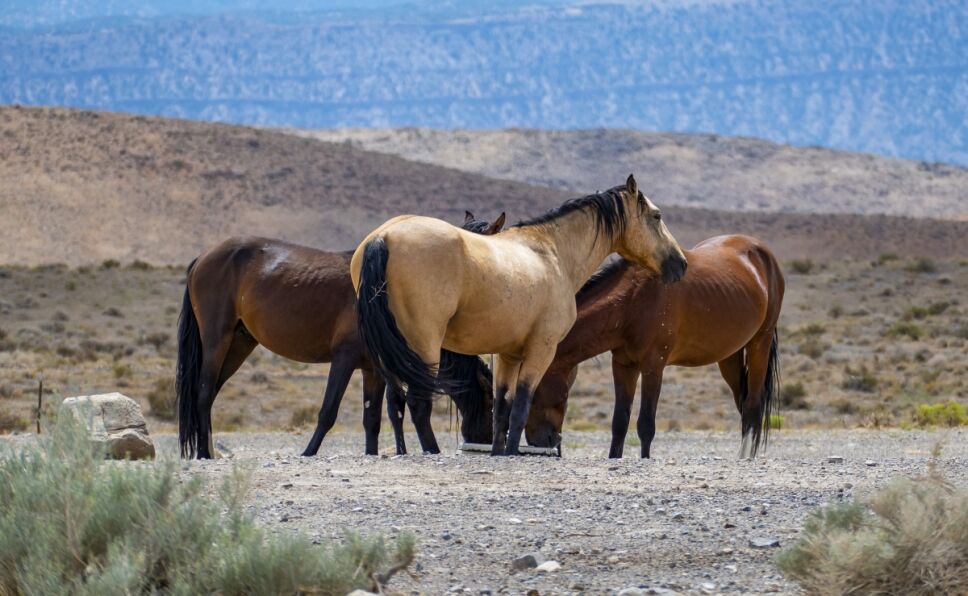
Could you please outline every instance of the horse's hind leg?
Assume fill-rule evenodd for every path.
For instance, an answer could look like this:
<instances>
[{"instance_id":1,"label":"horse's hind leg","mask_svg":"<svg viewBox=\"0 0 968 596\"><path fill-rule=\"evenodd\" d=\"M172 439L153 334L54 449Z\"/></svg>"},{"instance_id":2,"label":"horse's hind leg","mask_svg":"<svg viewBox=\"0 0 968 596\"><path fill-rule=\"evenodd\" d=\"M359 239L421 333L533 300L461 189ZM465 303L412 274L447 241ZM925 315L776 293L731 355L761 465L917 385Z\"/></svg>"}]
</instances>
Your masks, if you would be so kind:
<instances>
[{"instance_id":1,"label":"horse's hind leg","mask_svg":"<svg viewBox=\"0 0 968 596\"><path fill-rule=\"evenodd\" d=\"M397 455L405 455L407 452L403 425L405 408L406 404L405 399L405 394L400 388L387 384L386 394L387 402L387 412L394 433Z\"/></svg>"},{"instance_id":2,"label":"horse's hind leg","mask_svg":"<svg viewBox=\"0 0 968 596\"><path fill-rule=\"evenodd\" d=\"M529 414L534 391L554 357L555 351L554 344L552 344L549 350L543 346L530 350L526 350L525 357L521 364L511 409L507 438L507 444L505 452L508 455L520 455L519 449L520 439Z\"/></svg>"},{"instance_id":3,"label":"horse's hind leg","mask_svg":"<svg viewBox=\"0 0 968 596\"><path fill-rule=\"evenodd\" d=\"M365 435L365 454L370 455L377 455L379 450L378 442L382 418L382 408L386 383L380 374L370 370L363 370L363 397L364 401L363 418L363 423Z\"/></svg>"},{"instance_id":4,"label":"horse's hind leg","mask_svg":"<svg viewBox=\"0 0 968 596\"><path fill-rule=\"evenodd\" d=\"M432 395L411 390L407 392L406 401L411 413L411 418L416 430L422 451L431 454L439 454L440 450L431 425L431 417L433 405Z\"/></svg>"},{"instance_id":5,"label":"horse's hind leg","mask_svg":"<svg viewBox=\"0 0 968 596\"><path fill-rule=\"evenodd\" d=\"M635 391L639 374L638 367L620 363L613 354L612 365L615 395L615 401L612 422L612 440L608 458L621 458L623 454L625 438L628 430Z\"/></svg>"},{"instance_id":6,"label":"horse's hind leg","mask_svg":"<svg viewBox=\"0 0 968 596\"><path fill-rule=\"evenodd\" d=\"M774 333L772 329L767 332L759 332L747 345L747 371L746 384L747 394L741 408L743 442L752 435L752 442L749 453L750 457L755 456L761 444L768 435L768 429L769 421L767 417L772 404L772 396L766 387L768 376L771 372L771 350L774 340Z\"/></svg>"},{"instance_id":7,"label":"horse's hind leg","mask_svg":"<svg viewBox=\"0 0 968 596\"><path fill-rule=\"evenodd\" d=\"M742 403L744 398L743 394L745 393L743 385L744 380L745 354L745 350L741 349L735 353L718 363L721 374L723 378L729 386L734 398L735 405L739 413L742 414Z\"/></svg>"},{"instance_id":8,"label":"horse's hind leg","mask_svg":"<svg viewBox=\"0 0 968 596\"><path fill-rule=\"evenodd\" d=\"M213 404L215 398L227 380L233 376L258 344L256 340L250 336L241 323L237 323L229 348L222 362L220 370L211 401ZM213 433L208 432L208 442L209 454L213 457L221 457L214 445ZM212 408L209 404L209 413ZM209 430L212 427L209 422Z\"/></svg>"},{"instance_id":9,"label":"horse's hind leg","mask_svg":"<svg viewBox=\"0 0 968 596\"><path fill-rule=\"evenodd\" d=\"M214 327L202 332L203 354L201 372L199 378L199 391L196 412L199 422L197 441L197 458L202 459L209 459L217 455L214 446L212 427L211 411L215 399L221 386L223 364L232 346L234 338L234 333L231 328L217 331Z\"/></svg>"},{"instance_id":10,"label":"horse's hind leg","mask_svg":"<svg viewBox=\"0 0 968 596\"><path fill-rule=\"evenodd\" d=\"M359 358L358 354L354 350L340 349L336 350L332 359L323 402L318 415L317 424L308 446L302 454L304 456L315 456L325 436L335 423L342 398Z\"/></svg>"}]
</instances>

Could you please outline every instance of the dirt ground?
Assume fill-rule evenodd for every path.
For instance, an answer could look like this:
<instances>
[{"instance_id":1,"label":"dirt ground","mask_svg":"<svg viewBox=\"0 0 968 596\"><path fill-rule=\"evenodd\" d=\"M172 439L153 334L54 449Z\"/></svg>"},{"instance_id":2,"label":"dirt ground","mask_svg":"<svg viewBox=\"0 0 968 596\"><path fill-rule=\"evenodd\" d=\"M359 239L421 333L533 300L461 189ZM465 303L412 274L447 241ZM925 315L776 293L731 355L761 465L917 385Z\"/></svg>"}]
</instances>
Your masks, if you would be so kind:
<instances>
[{"instance_id":1,"label":"dirt ground","mask_svg":"<svg viewBox=\"0 0 968 596\"><path fill-rule=\"evenodd\" d=\"M941 468L957 485L968 485L968 430L934 431L783 431L776 433L765 456L753 461L738 459L738 438L730 432L662 432L655 438L653 460L606 460L608 435L600 432L576 433L584 446L565 451L562 459L539 457L493 458L485 455L455 454L456 444L439 429L443 455L391 456L391 436L382 435L383 456L363 456L360 432L333 434L315 459L297 456L309 434L222 433L216 440L229 457L215 461L183 463L182 476L205 475L214 486L236 464L252 471L248 508L272 533L302 532L315 540L338 539L345 528L392 538L404 530L416 534L419 552L414 577L397 576L389 587L404 593L472 593L606 594L637 587L644 593L796 593L795 586L781 577L772 562L779 550L794 543L808 513L818 506L862 495L897 476L923 474L933 446L942 442ZM557 571L513 570L511 561L530 552L561 565ZM176 456L174 436L158 437L162 457ZM780 545L759 548L752 543L759 540ZM828 463L829 456L843 456L844 463Z\"/></svg>"}]
</instances>

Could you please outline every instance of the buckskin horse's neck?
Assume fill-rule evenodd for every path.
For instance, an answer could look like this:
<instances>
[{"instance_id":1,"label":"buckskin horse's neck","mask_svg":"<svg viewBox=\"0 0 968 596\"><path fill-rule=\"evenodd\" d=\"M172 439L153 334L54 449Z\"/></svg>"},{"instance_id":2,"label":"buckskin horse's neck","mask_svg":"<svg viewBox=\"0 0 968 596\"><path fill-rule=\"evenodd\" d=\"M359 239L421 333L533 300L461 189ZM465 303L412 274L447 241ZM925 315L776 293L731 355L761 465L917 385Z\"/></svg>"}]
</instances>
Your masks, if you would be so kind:
<instances>
[{"instance_id":1,"label":"buckskin horse's neck","mask_svg":"<svg viewBox=\"0 0 968 596\"><path fill-rule=\"evenodd\" d=\"M533 226L540 240L553 246L560 269L571 285L573 292L577 292L590 277L609 254L613 252L611 239L598 230L594 212L587 208L577 210L545 223Z\"/></svg>"}]
</instances>

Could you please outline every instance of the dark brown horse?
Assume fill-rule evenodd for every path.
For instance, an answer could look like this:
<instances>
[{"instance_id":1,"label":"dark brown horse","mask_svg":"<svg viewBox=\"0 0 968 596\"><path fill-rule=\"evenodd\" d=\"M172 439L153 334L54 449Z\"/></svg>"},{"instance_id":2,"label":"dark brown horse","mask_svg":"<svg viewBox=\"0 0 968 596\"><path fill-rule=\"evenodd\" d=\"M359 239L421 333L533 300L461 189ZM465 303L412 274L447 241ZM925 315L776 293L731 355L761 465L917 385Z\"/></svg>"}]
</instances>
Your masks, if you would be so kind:
<instances>
[{"instance_id":1,"label":"dark brown horse","mask_svg":"<svg viewBox=\"0 0 968 596\"><path fill-rule=\"evenodd\" d=\"M377 454L382 404L386 383L368 359L359 337L355 312L356 295L350 276L349 262L353 252L333 253L265 238L231 238L197 258L188 268L186 288L179 324L176 387L179 405L179 435L183 457L209 458L216 455L211 430L211 408L220 389L259 343L280 356L304 363L332 363L316 428L303 455L316 455L322 441L335 422L339 406L353 371L360 368L363 374L364 424L367 454ZM492 386L490 371L479 358L443 352L440 370L457 383L451 395L463 417L461 430L466 441L490 441ZM403 432L404 397L400 391L388 390L388 413L394 432L398 454L406 453ZM504 213L492 224L475 219L468 211L463 228L479 233L494 234L504 225ZM411 417L431 408L431 402L411 402Z\"/></svg>"},{"instance_id":2,"label":"dark brown horse","mask_svg":"<svg viewBox=\"0 0 968 596\"><path fill-rule=\"evenodd\" d=\"M577 294L578 318L567 336L558 346L555 358L538 387L526 429L528 444L546 447L558 447L570 389L578 363L611 350L615 397L610 458L622 457L637 381L642 376L642 398L637 425L642 457L649 458L664 367L671 365L692 367L718 363L720 371L731 390L741 418L744 443L750 438L750 457L768 440L770 413L774 410L778 385L777 323L784 293L784 279L774 255L762 242L743 235L714 237L685 252L690 271L678 284L663 284L653 272L620 259L600 269Z\"/></svg>"}]
</instances>

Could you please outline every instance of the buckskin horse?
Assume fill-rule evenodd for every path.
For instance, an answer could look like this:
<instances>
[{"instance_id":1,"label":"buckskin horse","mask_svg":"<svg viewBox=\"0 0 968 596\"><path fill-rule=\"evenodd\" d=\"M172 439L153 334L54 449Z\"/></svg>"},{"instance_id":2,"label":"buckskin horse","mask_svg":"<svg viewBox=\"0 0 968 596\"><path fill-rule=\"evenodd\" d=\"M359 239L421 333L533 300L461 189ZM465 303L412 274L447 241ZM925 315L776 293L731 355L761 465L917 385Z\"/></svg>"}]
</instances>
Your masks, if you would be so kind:
<instances>
[{"instance_id":1,"label":"buckskin horse","mask_svg":"<svg viewBox=\"0 0 968 596\"><path fill-rule=\"evenodd\" d=\"M437 375L441 348L462 354L496 354L492 455L518 455L520 438L528 416L532 394L576 316L575 293L612 251L662 275L665 281L676 281L685 274L687 260L662 220L658 208L641 193L633 176L624 185L568 202L545 214L492 236L477 236L437 219L409 215L393 218L370 233L353 254L351 265L353 284L358 291L357 312L362 339L373 361L392 385L407 384L408 402L423 451L439 451L430 424L429 396L448 387Z\"/></svg>"},{"instance_id":2,"label":"buckskin horse","mask_svg":"<svg viewBox=\"0 0 968 596\"><path fill-rule=\"evenodd\" d=\"M280 356L304 363L332 362L315 430L303 456L315 455L328 431L333 427L343 395L354 370L361 369L363 377L364 425L367 454L377 454L385 382L368 359L358 334L355 312L356 294L348 272L352 252L328 252L265 238L231 238L200 256L189 266L179 326L176 382L179 416L179 437L183 457L211 458L216 454L212 437L211 409L218 392L259 343ZM463 417L461 429L466 441L490 441L492 386L490 371L479 358L445 352L443 369L454 381L451 394ZM387 405L398 453L406 453L403 431L403 394L391 388L387 393ZM479 234L494 234L504 225L504 213L492 224L476 219L467 211L463 228Z\"/></svg>"},{"instance_id":3,"label":"buckskin horse","mask_svg":"<svg viewBox=\"0 0 968 596\"><path fill-rule=\"evenodd\" d=\"M537 389L525 434L530 445L550 447L558 446L569 393L578 363L611 350L615 395L610 458L622 457L637 381L642 377L641 400L637 426L642 458L649 458L664 367L671 365L693 367L717 363L741 416L743 444L750 438L749 453L751 458L767 440L779 385L777 324L784 292L784 278L774 255L761 241L744 235L713 237L684 252L689 263L689 275L676 285L663 285L651 271L623 260L614 261L595 274L577 294L578 319L565 339L558 345L556 355Z\"/></svg>"}]
</instances>

